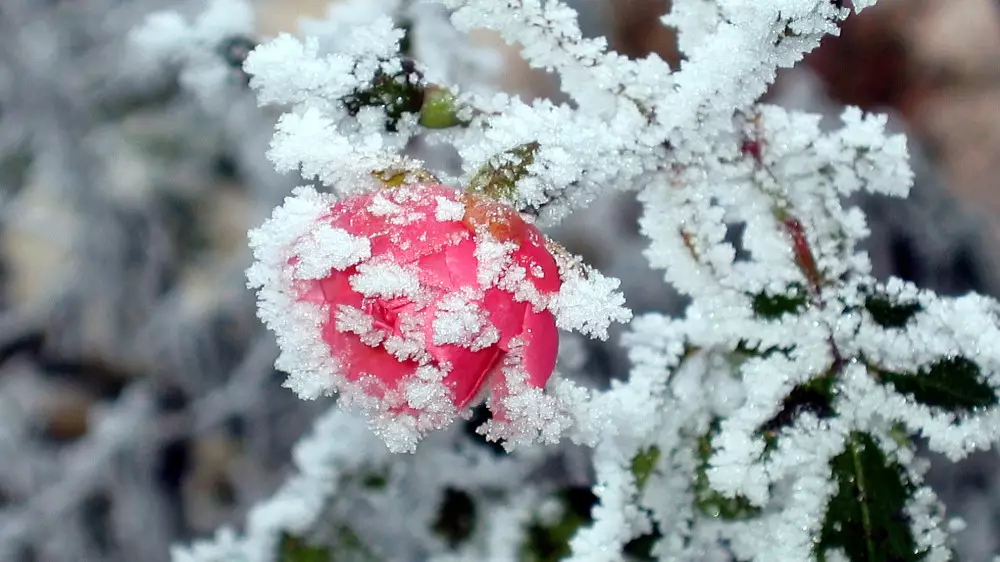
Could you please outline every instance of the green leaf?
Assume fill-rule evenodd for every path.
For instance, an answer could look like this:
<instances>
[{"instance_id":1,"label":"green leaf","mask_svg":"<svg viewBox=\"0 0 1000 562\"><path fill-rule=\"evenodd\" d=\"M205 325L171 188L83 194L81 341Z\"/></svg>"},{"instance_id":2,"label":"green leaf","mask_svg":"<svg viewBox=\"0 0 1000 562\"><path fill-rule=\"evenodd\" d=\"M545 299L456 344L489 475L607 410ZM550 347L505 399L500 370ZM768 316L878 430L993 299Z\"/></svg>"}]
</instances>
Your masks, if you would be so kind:
<instances>
[{"instance_id":1,"label":"green leaf","mask_svg":"<svg viewBox=\"0 0 1000 562\"><path fill-rule=\"evenodd\" d=\"M333 556L328 547L308 545L303 539L287 534L283 534L279 543L277 558L278 562L329 562L333 560Z\"/></svg>"},{"instance_id":2,"label":"green leaf","mask_svg":"<svg viewBox=\"0 0 1000 562\"><path fill-rule=\"evenodd\" d=\"M938 360L929 367L924 368L915 373L896 373L874 369L876 376L883 382L891 384L898 392L908 395L918 402L930 406L938 407L951 411L967 412L997 405L998 401L996 392L982 377L981 370L977 364L961 356Z\"/></svg>"},{"instance_id":3,"label":"green leaf","mask_svg":"<svg viewBox=\"0 0 1000 562\"><path fill-rule=\"evenodd\" d=\"M832 406L833 386L836 378L830 373L816 378L806 383L795 386L783 401L781 408L776 415L762 425L758 431L767 438L776 438L778 433L784 428L794 423L798 416L805 412L809 412L822 419L832 417L835 413Z\"/></svg>"},{"instance_id":4,"label":"green leaf","mask_svg":"<svg viewBox=\"0 0 1000 562\"><path fill-rule=\"evenodd\" d=\"M371 82L363 89L352 92L341 100L350 115L357 115L363 107L383 107L386 114L385 129L390 132L397 132L397 124L404 113L419 113L424 101L425 87L423 77L412 60L404 59L401 63L401 70L394 74L388 74L380 70L373 77Z\"/></svg>"},{"instance_id":5,"label":"green leaf","mask_svg":"<svg viewBox=\"0 0 1000 562\"><path fill-rule=\"evenodd\" d=\"M801 285L794 284L789 287L788 293L782 294L771 294L764 292L753 295L752 308L757 317L765 319L777 319L786 314L797 314L807 305L807 294Z\"/></svg>"},{"instance_id":6,"label":"green leaf","mask_svg":"<svg viewBox=\"0 0 1000 562\"><path fill-rule=\"evenodd\" d=\"M750 346L746 340L740 340L732 353L737 362L743 361L748 357L767 357L775 353L782 353L786 356L794 350L794 346L783 347L773 346L761 350L759 344L753 347Z\"/></svg>"},{"instance_id":7,"label":"green leaf","mask_svg":"<svg viewBox=\"0 0 1000 562\"><path fill-rule=\"evenodd\" d=\"M697 453L700 461L696 474L694 490L695 500L695 506L704 514L710 517L719 517L726 520L736 520L748 518L758 514L760 510L742 495L733 498L725 496L711 487L707 473L710 466L709 460L713 453L711 442L713 438L718 432L719 426L717 419L708 432L700 437L697 444Z\"/></svg>"},{"instance_id":8,"label":"green leaf","mask_svg":"<svg viewBox=\"0 0 1000 562\"><path fill-rule=\"evenodd\" d=\"M369 489L376 490L382 490L386 488L388 484L388 478L383 474L374 473L365 476L362 481L362 486Z\"/></svg>"},{"instance_id":9,"label":"green leaf","mask_svg":"<svg viewBox=\"0 0 1000 562\"><path fill-rule=\"evenodd\" d=\"M536 522L528 526L525 541L521 549L521 561L526 562L555 562L571 554L569 543L579 528L592 522L591 509L598 499L588 487L572 487L561 492L560 499L564 507L563 515L555 524L545 525Z\"/></svg>"},{"instance_id":10,"label":"green leaf","mask_svg":"<svg viewBox=\"0 0 1000 562\"><path fill-rule=\"evenodd\" d=\"M905 303L896 303L884 296L873 295L866 298L865 305L866 310L871 314L873 321L885 328L903 328L913 316L923 309L917 302Z\"/></svg>"},{"instance_id":11,"label":"green leaf","mask_svg":"<svg viewBox=\"0 0 1000 562\"><path fill-rule=\"evenodd\" d=\"M658 525L654 520L652 532L640 536L630 541L624 545L623 551L629 560L648 562L655 560L652 554L652 549L663 536Z\"/></svg>"},{"instance_id":12,"label":"green leaf","mask_svg":"<svg viewBox=\"0 0 1000 562\"><path fill-rule=\"evenodd\" d=\"M27 181L30 171L36 157L29 150L27 146L18 146L13 150L5 150L0 157L0 185L9 190L15 193L24 186Z\"/></svg>"},{"instance_id":13,"label":"green leaf","mask_svg":"<svg viewBox=\"0 0 1000 562\"><path fill-rule=\"evenodd\" d=\"M335 528L336 544L337 547L334 554L328 559L331 562L380 562L380 558L366 545L352 528L347 525L341 524Z\"/></svg>"},{"instance_id":14,"label":"green leaf","mask_svg":"<svg viewBox=\"0 0 1000 562\"><path fill-rule=\"evenodd\" d=\"M472 498L467 492L447 487L439 510L438 517L434 524L433 529L439 536L446 540L451 547L455 548L470 537L474 530L476 521L476 507Z\"/></svg>"},{"instance_id":15,"label":"green leaf","mask_svg":"<svg viewBox=\"0 0 1000 562\"><path fill-rule=\"evenodd\" d=\"M817 556L820 562L825 562L828 550L841 548L852 562L914 562L923 558L925 553L918 551L905 508L913 488L898 465L889 461L872 437L863 433L853 433L848 439L846 450L830 462L837 485L837 490L829 503L819 540Z\"/></svg>"},{"instance_id":16,"label":"green leaf","mask_svg":"<svg viewBox=\"0 0 1000 562\"><path fill-rule=\"evenodd\" d=\"M637 488L641 491L644 487L649 477L655 469L657 461L660 457L660 450L654 446L639 452L633 459L631 465L631 470L636 479Z\"/></svg>"}]
</instances>

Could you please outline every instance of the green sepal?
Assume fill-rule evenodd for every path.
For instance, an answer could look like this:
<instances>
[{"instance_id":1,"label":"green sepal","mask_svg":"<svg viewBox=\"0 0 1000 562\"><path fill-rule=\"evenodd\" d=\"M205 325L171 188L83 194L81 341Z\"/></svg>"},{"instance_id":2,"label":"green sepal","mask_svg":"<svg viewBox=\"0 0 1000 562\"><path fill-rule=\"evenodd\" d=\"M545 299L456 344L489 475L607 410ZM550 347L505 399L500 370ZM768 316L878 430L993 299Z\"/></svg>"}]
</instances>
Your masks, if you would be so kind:
<instances>
[{"instance_id":1,"label":"green sepal","mask_svg":"<svg viewBox=\"0 0 1000 562\"><path fill-rule=\"evenodd\" d=\"M467 191L487 195L496 200L511 203L516 200L517 182L528 174L528 168L534 163L535 155L540 147L538 142L533 141L515 147L489 159L479 170L470 181Z\"/></svg>"}]
</instances>

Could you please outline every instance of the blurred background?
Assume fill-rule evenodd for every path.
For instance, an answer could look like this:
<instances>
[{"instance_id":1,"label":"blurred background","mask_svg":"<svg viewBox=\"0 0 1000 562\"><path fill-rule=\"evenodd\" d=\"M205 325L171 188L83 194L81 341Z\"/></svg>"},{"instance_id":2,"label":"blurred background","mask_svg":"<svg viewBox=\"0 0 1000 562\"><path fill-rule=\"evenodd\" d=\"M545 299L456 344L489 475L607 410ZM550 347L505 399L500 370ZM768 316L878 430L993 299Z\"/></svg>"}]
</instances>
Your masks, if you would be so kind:
<instances>
[{"instance_id":1,"label":"blurred background","mask_svg":"<svg viewBox=\"0 0 1000 562\"><path fill-rule=\"evenodd\" d=\"M284 377L272 369L276 346L257 320L243 272L250 260L245 235L298 181L275 173L263 157L274 114L256 109L252 96L237 87L224 112L212 113L178 87L176 74L162 68L137 68L124 36L149 11L173 7L193 15L203 4L197 0L0 0L0 562L167 561L170 543L207 534L223 523L237 523L248 506L269 495L287 474L289 448L328 403L305 403L279 386ZM1000 297L1000 5L996 0L881 0L878 6L848 20L840 37L830 37L797 68L783 73L764 101L836 116L845 103L891 114L892 129L908 134L917 183L908 202L861 199L874 232L868 247L880 276L896 275L949 295L975 291ZM679 312L684 303L646 266L635 221L640 211L631 194L615 194L570 218L551 233L608 275L620 277L633 310ZM952 513L967 520L958 547L964 561L986 561L1000 549L1000 467L996 453L983 453L955 465L934 458L930 479ZM680 62L672 34L656 21L669 7L665 0L575 0L586 34L607 35L616 48L633 57L655 52L675 66ZM256 0L260 38L295 29L298 16L322 17L327 3L313 0ZM528 68L507 48L503 88L527 97L561 97L554 78ZM587 343L589 370L620 378L628 372L625 356L613 343Z\"/></svg>"}]
</instances>

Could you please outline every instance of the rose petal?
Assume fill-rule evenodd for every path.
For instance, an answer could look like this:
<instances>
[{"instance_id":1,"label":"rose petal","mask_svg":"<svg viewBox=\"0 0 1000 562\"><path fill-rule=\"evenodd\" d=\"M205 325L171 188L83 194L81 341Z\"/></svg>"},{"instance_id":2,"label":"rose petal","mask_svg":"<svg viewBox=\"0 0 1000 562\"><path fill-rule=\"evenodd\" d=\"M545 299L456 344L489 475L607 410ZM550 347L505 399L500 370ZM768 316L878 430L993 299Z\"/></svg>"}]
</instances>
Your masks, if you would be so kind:
<instances>
[{"instance_id":1,"label":"rose petal","mask_svg":"<svg viewBox=\"0 0 1000 562\"><path fill-rule=\"evenodd\" d=\"M478 287L477 273L478 261L475 256L475 243L472 239L468 238L455 245L445 247L441 251L421 257L418 262L420 273L421 282L431 287L451 292L464 287Z\"/></svg>"},{"instance_id":2,"label":"rose petal","mask_svg":"<svg viewBox=\"0 0 1000 562\"><path fill-rule=\"evenodd\" d=\"M385 390L396 388L399 382L413 375L417 367L416 361L399 361L382 347L372 347L362 342L359 335L336 331L335 322L331 321L323 326L323 338L344 367L344 377L351 381L357 381L367 375L372 375L382 383L382 388L365 388L366 392L373 396L382 398Z\"/></svg>"},{"instance_id":3,"label":"rose petal","mask_svg":"<svg viewBox=\"0 0 1000 562\"><path fill-rule=\"evenodd\" d=\"M550 294L558 292L561 286L558 266L554 258L545 246L544 237L536 227L528 225L527 234L521 246L513 254L514 262L526 269L528 278L539 292L546 294Z\"/></svg>"},{"instance_id":4,"label":"rose petal","mask_svg":"<svg viewBox=\"0 0 1000 562\"><path fill-rule=\"evenodd\" d=\"M527 383L533 386L544 387L555 368L558 352L559 335L553 315L547 311L537 312L528 307L524 317L522 337L524 342L523 353L523 367L528 374Z\"/></svg>"},{"instance_id":5,"label":"rose petal","mask_svg":"<svg viewBox=\"0 0 1000 562\"><path fill-rule=\"evenodd\" d=\"M330 219L333 225L343 229L353 235L367 237L371 244L371 255L388 258L398 263L410 263L470 237L467 229L459 221L437 221L435 215L438 203L436 197L442 197L458 202L460 194L453 189L443 186L425 186L418 189L409 187L380 191L340 202ZM392 214L380 214L372 211L379 200L399 207L402 211Z\"/></svg>"},{"instance_id":6,"label":"rose petal","mask_svg":"<svg viewBox=\"0 0 1000 562\"><path fill-rule=\"evenodd\" d=\"M497 288L486 289L482 304L482 308L488 312L490 320L500 333L500 339L497 344L504 351L509 350L509 343L511 339L521 333L526 310L530 306L524 302L517 302L511 293Z\"/></svg>"}]
</instances>

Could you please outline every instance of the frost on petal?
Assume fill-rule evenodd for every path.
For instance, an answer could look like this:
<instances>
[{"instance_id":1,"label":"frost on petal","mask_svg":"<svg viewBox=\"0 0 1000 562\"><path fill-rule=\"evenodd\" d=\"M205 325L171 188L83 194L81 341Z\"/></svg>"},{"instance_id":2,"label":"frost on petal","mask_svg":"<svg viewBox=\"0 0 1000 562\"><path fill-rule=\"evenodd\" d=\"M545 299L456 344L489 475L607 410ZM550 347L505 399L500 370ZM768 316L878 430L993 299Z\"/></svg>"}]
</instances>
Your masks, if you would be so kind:
<instances>
[{"instance_id":1,"label":"frost on petal","mask_svg":"<svg viewBox=\"0 0 1000 562\"><path fill-rule=\"evenodd\" d=\"M435 212L435 218L439 221L459 221L463 219L465 215L465 206L460 202L447 198L439 196L435 198L437 205Z\"/></svg>"},{"instance_id":2,"label":"frost on petal","mask_svg":"<svg viewBox=\"0 0 1000 562\"><path fill-rule=\"evenodd\" d=\"M349 333L359 336L361 342L368 346L375 347L381 344L387 336L386 331L376 328L374 317L357 308L345 305L338 305L335 319L335 327L338 332Z\"/></svg>"},{"instance_id":3,"label":"frost on petal","mask_svg":"<svg viewBox=\"0 0 1000 562\"><path fill-rule=\"evenodd\" d=\"M495 284L510 266L511 262L511 255L517 248L517 244L510 241L502 242L491 237L482 236L477 242L475 256L478 263L477 276L480 286L489 286Z\"/></svg>"},{"instance_id":4,"label":"frost on petal","mask_svg":"<svg viewBox=\"0 0 1000 562\"><path fill-rule=\"evenodd\" d=\"M454 413L454 402L448 387L443 383L447 374L446 370L427 365L418 368L414 376L407 381L404 386L405 399L409 407L427 413L449 416Z\"/></svg>"},{"instance_id":5,"label":"frost on petal","mask_svg":"<svg viewBox=\"0 0 1000 562\"><path fill-rule=\"evenodd\" d=\"M295 280L289 261L293 257L291 249L296 241L307 235L333 202L331 197L317 193L312 187L298 187L263 225L249 233L250 245L256 261L247 271L248 287L258 289L258 315L267 326L275 332L281 352L276 362L276 367L290 374L286 384L304 398L312 399L333 390L335 378L340 371L340 364L331 354L324 341L315 335L324 313L323 308L315 303L301 300L293 288Z\"/></svg>"},{"instance_id":6,"label":"frost on petal","mask_svg":"<svg viewBox=\"0 0 1000 562\"><path fill-rule=\"evenodd\" d=\"M294 248L297 259L297 276L302 279L317 279L329 274L332 269L343 270L371 257L371 245L367 238L353 236L342 229L334 228L327 224L320 224L310 234L299 241Z\"/></svg>"},{"instance_id":7,"label":"frost on petal","mask_svg":"<svg viewBox=\"0 0 1000 562\"><path fill-rule=\"evenodd\" d=\"M375 193L371 200L367 210L373 215L379 217L383 217L391 215L397 215L403 212L404 208L392 201L382 193Z\"/></svg>"},{"instance_id":8,"label":"frost on petal","mask_svg":"<svg viewBox=\"0 0 1000 562\"><path fill-rule=\"evenodd\" d=\"M468 294L456 293L446 296L439 304L432 324L433 332L433 344L438 345L452 344L470 348L475 352L498 342L500 335L496 327L492 325L486 312L475 302L470 299Z\"/></svg>"},{"instance_id":9,"label":"frost on petal","mask_svg":"<svg viewBox=\"0 0 1000 562\"><path fill-rule=\"evenodd\" d=\"M514 340L511 350L505 357L497 377L494 378L488 403L494 416L476 431L492 441L503 441L505 449L512 450L518 446L536 442L555 443L572 422L560 404L557 396L545 392L543 388L529 382L531 375L525 370L523 355L524 340Z\"/></svg>"},{"instance_id":10,"label":"frost on petal","mask_svg":"<svg viewBox=\"0 0 1000 562\"><path fill-rule=\"evenodd\" d=\"M418 295L420 287L419 273L416 269L391 262L376 262L359 265L356 273L349 278L352 289L368 297L379 297L389 299L397 297L406 297L414 300Z\"/></svg>"}]
</instances>

